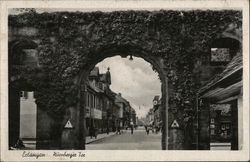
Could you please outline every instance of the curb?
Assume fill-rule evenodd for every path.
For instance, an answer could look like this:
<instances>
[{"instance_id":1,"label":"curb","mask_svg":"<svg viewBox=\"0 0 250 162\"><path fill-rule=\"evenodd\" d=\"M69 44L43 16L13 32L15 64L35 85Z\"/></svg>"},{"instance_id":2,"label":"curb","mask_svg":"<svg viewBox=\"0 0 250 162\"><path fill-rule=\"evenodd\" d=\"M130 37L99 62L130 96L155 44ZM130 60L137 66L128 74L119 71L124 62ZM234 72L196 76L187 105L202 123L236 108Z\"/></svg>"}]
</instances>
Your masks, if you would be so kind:
<instances>
[{"instance_id":1,"label":"curb","mask_svg":"<svg viewBox=\"0 0 250 162\"><path fill-rule=\"evenodd\" d=\"M85 144L89 144L100 140L106 138L111 137L115 135L118 135L114 133L113 135L112 133L112 135L100 138L89 142L85 142Z\"/></svg>"}]
</instances>

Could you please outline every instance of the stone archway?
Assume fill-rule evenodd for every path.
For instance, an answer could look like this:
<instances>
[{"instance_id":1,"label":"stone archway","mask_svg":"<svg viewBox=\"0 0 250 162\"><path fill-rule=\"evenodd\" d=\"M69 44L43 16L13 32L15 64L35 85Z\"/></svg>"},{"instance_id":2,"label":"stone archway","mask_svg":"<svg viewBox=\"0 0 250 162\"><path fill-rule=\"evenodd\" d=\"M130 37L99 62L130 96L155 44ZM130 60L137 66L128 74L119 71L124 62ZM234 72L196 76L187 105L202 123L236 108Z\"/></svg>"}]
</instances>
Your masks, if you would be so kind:
<instances>
[{"instance_id":1,"label":"stone archway","mask_svg":"<svg viewBox=\"0 0 250 162\"><path fill-rule=\"evenodd\" d=\"M165 106L169 105L168 112L164 113L166 117L166 131L169 130L169 123L178 120L182 128L180 134L176 133L180 145L175 144L167 144L167 140L163 138L162 149L191 149L193 142L191 136L196 136L193 131L192 123L194 122L197 90L201 85L202 78L194 71L199 71L197 64L203 57L209 55L211 42L224 32L228 25L232 23L237 24L233 27L241 29L241 12L239 11L171 11L118 11L107 13L100 12L84 13L71 13L67 12L51 13L45 13L39 14L34 12L17 15L9 16L9 39L24 38L37 42L38 46L38 57L39 67L32 69L23 66L24 72L14 68L15 64L11 65L10 76L20 75L24 82L32 81L33 87L37 87L37 103L39 108L51 115L51 118L59 117L59 126L62 131L66 114L66 110L70 109L71 115L75 117L73 122L76 126L73 135L74 139L70 148L75 149L84 149L83 132L80 131L84 126L78 117L84 115L79 99L80 95L79 91L81 82L95 63L109 56L117 54L126 56L130 54L141 57L152 64L159 73L164 84L162 88L165 93ZM16 82L10 82L10 84L21 88ZM43 76L37 77L37 71L41 72ZM170 88L171 93L167 93ZM53 130L49 130L52 135Z\"/></svg>"},{"instance_id":2,"label":"stone archway","mask_svg":"<svg viewBox=\"0 0 250 162\"><path fill-rule=\"evenodd\" d=\"M12 146L16 143L19 138L20 130L20 92L26 90L35 89L31 83L25 82L20 73L19 73L15 75L9 75L8 81L11 83L18 81L19 86L16 85L18 84L10 84L9 87L9 109L8 113L9 121L9 145ZM37 63L37 58L36 56L32 57L32 56L27 57L27 55L24 50L33 50L37 48L37 44L33 41L29 39L17 39L9 42L9 60L8 64L9 68L9 73L15 72L17 69L22 72L22 66L24 65L28 67L36 67ZM13 65L17 65L16 66L14 70ZM18 87L21 85L22 88Z\"/></svg>"}]
</instances>

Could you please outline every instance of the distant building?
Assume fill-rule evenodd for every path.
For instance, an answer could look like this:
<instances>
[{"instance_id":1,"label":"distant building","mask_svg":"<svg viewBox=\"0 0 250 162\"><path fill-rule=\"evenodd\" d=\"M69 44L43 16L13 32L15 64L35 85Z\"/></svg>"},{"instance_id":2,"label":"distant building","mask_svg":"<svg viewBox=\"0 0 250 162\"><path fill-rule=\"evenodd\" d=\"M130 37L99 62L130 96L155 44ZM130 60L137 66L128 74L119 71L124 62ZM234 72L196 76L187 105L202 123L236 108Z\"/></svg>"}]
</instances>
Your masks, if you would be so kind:
<instances>
[{"instance_id":1,"label":"distant building","mask_svg":"<svg viewBox=\"0 0 250 162\"><path fill-rule=\"evenodd\" d=\"M135 112L134 108L131 107L131 114L130 112L131 116L131 120L130 121L134 124L132 125L136 125L136 110Z\"/></svg>"},{"instance_id":2,"label":"distant building","mask_svg":"<svg viewBox=\"0 0 250 162\"><path fill-rule=\"evenodd\" d=\"M161 126L162 122L162 117L161 112L162 108L160 96L155 96L153 100L153 104L154 120L154 126L159 126L157 127Z\"/></svg>"},{"instance_id":3,"label":"distant building","mask_svg":"<svg viewBox=\"0 0 250 162\"><path fill-rule=\"evenodd\" d=\"M161 126L162 122L162 117L161 112L162 108L160 96L155 96L153 99L153 106L149 111L146 116L146 124L149 125L156 127L156 126L159 127Z\"/></svg>"},{"instance_id":4,"label":"distant building","mask_svg":"<svg viewBox=\"0 0 250 162\"><path fill-rule=\"evenodd\" d=\"M147 114L146 117L146 124L149 125L153 125L154 123L154 111L152 107Z\"/></svg>"},{"instance_id":5,"label":"distant building","mask_svg":"<svg viewBox=\"0 0 250 162\"><path fill-rule=\"evenodd\" d=\"M37 114L37 106L35 102L34 93L35 92L21 91L20 102L20 138L23 139L35 139L36 137L36 124L37 118L36 120Z\"/></svg>"},{"instance_id":6,"label":"distant building","mask_svg":"<svg viewBox=\"0 0 250 162\"><path fill-rule=\"evenodd\" d=\"M128 101L121 96L121 93L118 93L116 96L115 103L119 106L118 115L119 119L119 123L120 127L124 127L125 125L126 118L125 120L125 118L126 114L125 116L126 109L126 105Z\"/></svg>"}]
</instances>

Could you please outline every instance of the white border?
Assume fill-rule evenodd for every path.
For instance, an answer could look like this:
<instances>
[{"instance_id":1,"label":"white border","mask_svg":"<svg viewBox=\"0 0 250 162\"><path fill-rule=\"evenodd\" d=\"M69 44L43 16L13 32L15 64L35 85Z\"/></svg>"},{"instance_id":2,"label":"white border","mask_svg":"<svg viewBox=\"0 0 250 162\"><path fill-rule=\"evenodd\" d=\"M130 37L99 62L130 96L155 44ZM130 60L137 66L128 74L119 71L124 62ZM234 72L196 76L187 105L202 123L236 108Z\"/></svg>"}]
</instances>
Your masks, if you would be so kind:
<instances>
[{"instance_id":1,"label":"white border","mask_svg":"<svg viewBox=\"0 0 250 162\"><path fill-rule=\"evenodd\" d=\"M109 161L133 161L137 160L150 161L199 161L203 160L230 161L245 161L249 160L249 1L247 0L177 0L176 1L170 0L161 1L159 0L147 0L143 1L139 0L129 1L123 1L113 0L99 1L95 0L91 1L70 1L45 0L41 1L0 1L0 18L1 22L0 29L0 38L1 42L0 47L1 59L0 84L1 94L0 98L1 108L1 161L29 161L27 160L36 161L56 161L60 160L65 161L90 161L94 160ZM7 24L8 8L83 8L89 11L99 10L106 11L134 9L138 10L167 9L243 9L243 57L244 61L243 66L243 83L244 87L243 92L243 126L244 130L243 135L243 150L239 151L144 151L140 150L132 151L94 151L86 150L80 151L86 154L86 158L75 158L71 159L67 158L56 158L52 156L54 151L47 151L35 150L30 152L41 152L47 154L46 158L41 158L37 159L33 158L22 158L23 151L9 151L8 148L8 107L8 98L7 94L8 82L7 49L8 43ZM79 152L76 150L67 150L67 152ZM63 153L63 150L57 150Z\"/></svg>"}]
</instances>

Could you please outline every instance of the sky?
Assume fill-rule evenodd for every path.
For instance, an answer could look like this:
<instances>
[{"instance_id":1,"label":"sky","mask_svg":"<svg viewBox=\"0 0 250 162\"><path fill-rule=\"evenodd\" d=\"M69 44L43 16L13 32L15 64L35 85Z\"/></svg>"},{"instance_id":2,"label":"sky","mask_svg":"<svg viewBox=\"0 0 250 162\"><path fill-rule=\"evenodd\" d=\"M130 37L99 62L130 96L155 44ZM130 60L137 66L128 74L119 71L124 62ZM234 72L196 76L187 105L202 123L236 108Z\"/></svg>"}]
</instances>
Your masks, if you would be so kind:
<instances>
[{"instance_id":1,"label":"sky","mask_svg":"<svg viewBox=\"0 0 250 162\"><path fill-rule=\"evenodd\" d=\"M149 109L153 107L153 101L154 96L159 95L161 96L161 83L158 76L158 73L153 71L151 64L145 61L143 58L133 57L133 61L131 61L127 58L122 58L119 56L113 56L115 57L108 58L95 65L99 67L100 73L105 73L110 66L111 80L111 87L110 85L111 90L117 93L121 93L123 98L127 99L129 101L131 106L135 109L136 113L139 118L145 117Z\"/></svg>"}]
</instances>

